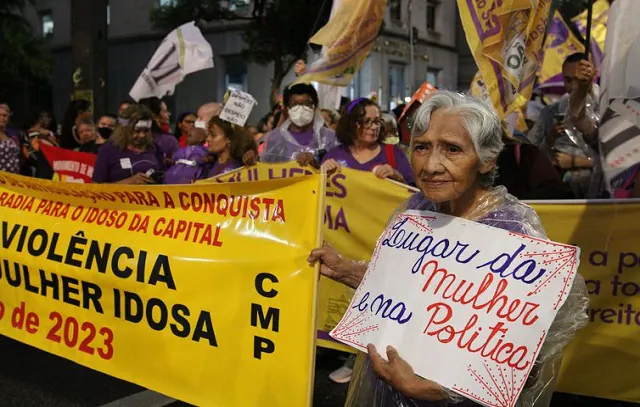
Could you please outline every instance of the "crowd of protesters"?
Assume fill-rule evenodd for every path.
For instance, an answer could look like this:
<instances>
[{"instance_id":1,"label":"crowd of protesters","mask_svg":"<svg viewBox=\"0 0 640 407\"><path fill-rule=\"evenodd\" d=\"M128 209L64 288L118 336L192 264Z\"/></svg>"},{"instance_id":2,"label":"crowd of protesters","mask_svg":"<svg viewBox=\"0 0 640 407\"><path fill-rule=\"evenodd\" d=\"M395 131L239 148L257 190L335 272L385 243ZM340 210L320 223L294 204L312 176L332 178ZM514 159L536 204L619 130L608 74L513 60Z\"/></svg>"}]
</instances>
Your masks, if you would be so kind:
<instances>
[{"instance_id":1,"label":"crowd of protesters","mask_svg":"<svg viewBox=\"0 0 640 407\"><path fill-rule=\"evenodd\" d=\"M167 105L158 98L143 99L136 103L127 100L118 106L118 113L94 117L87 100L71 101L60 126L48 111L38 111L20 127L11 127L11 111L8 105L0 103L0 170L50 180L54 173L38 146L44 144L97 155L93 181L100 183L150 184L155 183L182 184L217 175L260 161L269 163L296 160L300 165L323 166L330 172L346 167L372 172L381 177L412 185L413 175L407 157L408 146L400 142L408 140L414 113L428 95L413 98L409 105L402 105L390 112L384 112L373 100L361 98L345 102L339 110L321 109L315 88L308 84L296 84L285 89L282 100L255 125L235 126L218 118L222 104L213 102L179 114L172 130ZM505 186L511 194L520 199L555 199L625 197L640 196L640 191L636 191L638 168L634 167L608 188L604 186L597 144L597 88L592 84L596 70L580 53L568 56L562 68L567 94L548 105L537 91L526 109L527 131L504 129L505 148L497 158L498 172L496 183Z\"/></svg>"}]
</instances>

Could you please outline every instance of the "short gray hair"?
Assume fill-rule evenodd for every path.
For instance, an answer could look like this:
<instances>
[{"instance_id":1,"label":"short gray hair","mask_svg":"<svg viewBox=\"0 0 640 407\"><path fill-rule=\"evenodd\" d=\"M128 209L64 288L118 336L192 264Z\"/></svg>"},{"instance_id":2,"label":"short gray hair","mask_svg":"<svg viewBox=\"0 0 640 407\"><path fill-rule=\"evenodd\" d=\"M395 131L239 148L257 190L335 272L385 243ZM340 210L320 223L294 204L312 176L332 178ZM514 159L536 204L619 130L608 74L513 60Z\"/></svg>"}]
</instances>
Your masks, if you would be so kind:
<instances>
[{"instance_id":1,"label":"short gray hair","mask_svg":"<svg viewBox=\"0 0 640 407\"><path fill-rule=\"evenodd\" d=\"M445 90L439 90L428 98L422 105L415 114L412 132L412 139L423 134L427 131L432 113L437 110L442 110L452 113L459 113L465 121L465 126L470 136L481 164L486 164L496 159L504 146L502 137L503 129L501 120L491 105L479 99L472 96ZM479 177L481 186L485 188L492 186L497 175L497 167L490 172Z\"/></svg>"}]
</instances>

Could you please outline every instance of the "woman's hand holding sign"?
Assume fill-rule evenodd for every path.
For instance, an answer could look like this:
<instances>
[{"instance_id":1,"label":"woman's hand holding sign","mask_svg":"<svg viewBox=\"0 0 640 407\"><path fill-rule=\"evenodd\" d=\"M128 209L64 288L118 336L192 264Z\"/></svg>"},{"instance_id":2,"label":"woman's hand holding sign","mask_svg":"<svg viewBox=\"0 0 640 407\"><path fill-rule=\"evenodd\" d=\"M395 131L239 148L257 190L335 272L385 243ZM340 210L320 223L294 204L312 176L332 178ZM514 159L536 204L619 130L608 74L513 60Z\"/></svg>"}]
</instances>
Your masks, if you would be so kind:
<instances>
[{"instance_id":1,"label":"woman's hand holding sign","mask_svg":"<svg viewBox=\"0 0 640 407\"><path fill-rule=\"evenodd\" d=\"M315 264L318 260L320 263L320 273L329 278L353 288L357 288L362 280L367 268L366 264L355 263L345 259L330 245L324 241L323 247L312 250L308 259L308 263Z\"/></svg>"},{"instance_id":2,"label":"woman's hand holding sign","mask_svg":"<svg viewBox=\"0 0 640 407\"><path fill-rule=\"evenodd\" d=\"M435 382L422 378L416 375L412 367L403 359L399 355L393 347L388 346L386 350L388 361L385 361L378 353L374 345L368 344L367 348L373 370L379 378L383 380L399 392L409 397L420 400L433 401L438 401L443 400L447 397L443 388Z\"/></svg>"}]
</instances>

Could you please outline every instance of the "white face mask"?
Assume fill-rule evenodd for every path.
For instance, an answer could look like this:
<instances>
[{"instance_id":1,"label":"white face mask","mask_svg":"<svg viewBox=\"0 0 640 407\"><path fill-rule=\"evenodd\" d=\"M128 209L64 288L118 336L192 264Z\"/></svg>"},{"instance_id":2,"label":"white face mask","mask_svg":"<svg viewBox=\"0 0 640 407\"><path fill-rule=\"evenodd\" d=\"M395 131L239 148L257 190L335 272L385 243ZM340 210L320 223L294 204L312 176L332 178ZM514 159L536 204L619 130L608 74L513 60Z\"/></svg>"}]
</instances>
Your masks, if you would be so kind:
<instances>
[{"instance_id":1,"label":"white face mask","mask_svg":"<svg viewBox=\"0 0 640 407\"><path fill-rule=\"evenodd\" d=\"M290 119L296 126L301 127L307 126L309 124L314 120L315 110L310 107L299 105L288 110L288 115Z\"/></svg>"}]
</instances>

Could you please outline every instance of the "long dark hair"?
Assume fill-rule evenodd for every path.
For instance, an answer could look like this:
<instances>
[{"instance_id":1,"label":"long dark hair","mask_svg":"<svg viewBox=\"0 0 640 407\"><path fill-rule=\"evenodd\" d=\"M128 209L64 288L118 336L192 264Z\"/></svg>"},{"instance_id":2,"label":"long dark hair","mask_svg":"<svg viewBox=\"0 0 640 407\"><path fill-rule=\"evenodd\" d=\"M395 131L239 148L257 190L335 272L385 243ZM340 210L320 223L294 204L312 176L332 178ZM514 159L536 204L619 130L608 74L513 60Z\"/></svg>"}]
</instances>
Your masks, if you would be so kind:
<instances>
[{"instance_id":1,"label":"long dark hair","mask_svg":"<svg viewBox=\"0 0 640 407\"><path fill-rule=\"evenodd\" d=\"M243 156L249 150L257 151L256 145L253 138L244 127L238 126L222 120L218 117L213 117L208 124L208 129L210 133L213 131L213 126L219 127L224 133L227 138L230 142L230 157L241 164Z\"/></svg>"},{"instance_id":2,"label":"long dark hair","mask_svg":"<svg viewBox=\"0 0 640 407\"><path fill-rule=\"evenodd\" d=\"M195 117L197 116L195 113L191 112L183 112L178 116L174 131L174 136L179 139L182 135L182 130L181 132L180 125L181 123L187 116L192 115Z\"/></svg>"},{"instance_id":3,"label":"long dark hair","mask_svg":"<svg viewBox=\"0 0 640 407\"><path fill-rule=\"evenodd\" d=\"M363 99L353 106L349 105L342 112L336 128L336 137L339 142L347 146L353 145L358 131L358 124L362 125L362 122L366 113L366 107L373 106L380 110L376 103L368 99ZM384 139L384 133L381 128L377 140L378 143L382 143Z\"/></svg>"},{"instance_id":4,"label":"long dark hair","mask_svg":"<svg viewBox=\"0 0 640 407\"><path fill-rule=\"evenodd\" d=\"M76 140L73 134L73 130L77 117L82 113L90 111L91 105L88 100L78 99L70 102L65 113L59 142L61 147L67 149L73 149L79 146L79 144Z\"/></svg>"}]
</instances>

